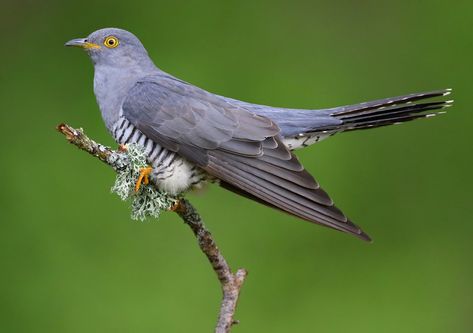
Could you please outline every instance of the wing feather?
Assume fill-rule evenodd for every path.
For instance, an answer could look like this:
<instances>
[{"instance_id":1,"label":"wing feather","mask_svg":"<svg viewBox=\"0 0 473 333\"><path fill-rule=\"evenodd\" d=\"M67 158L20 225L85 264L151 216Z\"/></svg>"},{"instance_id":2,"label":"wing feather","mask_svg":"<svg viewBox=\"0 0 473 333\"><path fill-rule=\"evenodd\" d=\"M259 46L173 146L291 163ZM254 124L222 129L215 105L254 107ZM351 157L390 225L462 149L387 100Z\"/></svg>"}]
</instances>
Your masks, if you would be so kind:
<instances>
[{"instance_id":1,"label":"wing feather","mask_svg":"<svg viewBox=\"0 0 473 333\"><path fill-rule=\"evenodd\" d=\"M370 239L338 209L334 205L332 200L281 141L278 126L270 119L254 114L227 100L181 81L173 80L163 75L155 75L139 81L129 92L122 106L124 116L150 139L196 164L212 175L222 180L226 187L231 188L236 192L306 220L349 233L366 240Z\"/></svg>"}]
</instances>

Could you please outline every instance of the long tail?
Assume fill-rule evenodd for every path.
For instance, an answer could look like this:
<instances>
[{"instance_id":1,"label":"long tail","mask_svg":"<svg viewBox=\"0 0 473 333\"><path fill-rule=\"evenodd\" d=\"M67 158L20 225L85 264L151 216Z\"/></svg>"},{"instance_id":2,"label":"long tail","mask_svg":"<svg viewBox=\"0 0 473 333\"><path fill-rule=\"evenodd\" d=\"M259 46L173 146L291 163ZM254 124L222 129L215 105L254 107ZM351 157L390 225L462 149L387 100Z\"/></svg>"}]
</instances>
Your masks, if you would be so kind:
<instances>
[{"instance_id":1,"label":"long tail","mask_svg":"<svg viewBox=\"0 0 473 333\"><path fill-rule=\"evenodd\" d=\"M289 135L284 135L284 143L292 150L306 147L322 140L330 136L340 132L372 128L402 123L416 119L432 117L446 112L444 110L452 105L453 100L425 101L426 100L446 96L451 93L451 89L444 89L442 90L412 94L373 101L352 105L320 110L295 110L298 112L303 112L301 118L306 122L303 126L296 122L294 117L291 117L291 113L286 114L286 120L284 129L288 128ZM295 133L294 128L300 130Z\"/></svg>"},{"instance_id":2,"label":"long tail","mask_svg":"<svg viewBox=\"0 0 473 333\"><path fill-rule=\"evenodd\" d=\"M378 100L359 104L336 108L329 115L343 122L333 129L341 131L346 131L378 127L410 121L415 119L432 117L445 112L441 110L451 107L453 100L426 102L422 100L445 96L451 94L451 89L445 89L436 91L421 93L417 93L396 97Z\"/></svg>"}]
</instances>

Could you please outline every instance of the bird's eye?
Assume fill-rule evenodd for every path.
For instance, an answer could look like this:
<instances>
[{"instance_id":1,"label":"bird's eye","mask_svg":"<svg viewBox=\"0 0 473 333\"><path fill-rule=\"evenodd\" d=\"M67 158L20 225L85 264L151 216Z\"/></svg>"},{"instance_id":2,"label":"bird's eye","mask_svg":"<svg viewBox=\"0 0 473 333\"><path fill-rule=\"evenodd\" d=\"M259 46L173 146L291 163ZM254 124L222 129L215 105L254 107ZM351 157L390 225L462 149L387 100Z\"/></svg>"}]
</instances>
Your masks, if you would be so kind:
<instances>
[{"instance_id":1,"label":"bird's eye","mask_svg":"<svg viewBox=\"0 0 473 333\"><path fill-rule=\"evenodd\" d=\"M118 46L119 45L119 41L116 37L112 36L107 36L104 41L104 45L108 48L114 48Z\"/></svg>"}]
</instances>

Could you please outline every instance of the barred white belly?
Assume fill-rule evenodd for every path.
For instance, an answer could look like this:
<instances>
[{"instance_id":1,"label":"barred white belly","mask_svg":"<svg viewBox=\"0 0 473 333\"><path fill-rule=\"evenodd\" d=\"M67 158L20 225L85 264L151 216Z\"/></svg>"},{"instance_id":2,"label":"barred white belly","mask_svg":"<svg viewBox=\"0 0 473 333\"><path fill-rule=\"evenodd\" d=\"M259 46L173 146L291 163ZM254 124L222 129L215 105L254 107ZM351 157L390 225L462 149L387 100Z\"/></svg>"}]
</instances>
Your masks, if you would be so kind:
<instances>
[{"instance_id":1,"label":"barred white belly","mask_svg":"<svg viewBox=\"0 0 473 333\"><path fill-rule=\"evenodd\" d=\"M153 171L150 177L151 181L155 183L159 189L173 195L181 193L193 187L199 187L208 177L206 172L186 160L175 153L157 144L147 137L126 119L121 117L113 126L111 131L114 138L119 144L135 143L143 146L148 157L149 164L153 167Z\"/></svg>"}]
</instances>

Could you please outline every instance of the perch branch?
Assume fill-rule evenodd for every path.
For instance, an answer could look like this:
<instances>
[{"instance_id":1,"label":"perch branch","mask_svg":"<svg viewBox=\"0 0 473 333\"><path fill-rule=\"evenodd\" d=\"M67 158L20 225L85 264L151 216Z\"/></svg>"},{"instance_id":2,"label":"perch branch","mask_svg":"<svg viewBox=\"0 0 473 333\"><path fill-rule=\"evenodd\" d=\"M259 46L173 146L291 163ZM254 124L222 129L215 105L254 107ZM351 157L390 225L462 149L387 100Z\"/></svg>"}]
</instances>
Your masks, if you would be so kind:
<instances>
[{"instance_id":1,"label":"perch branch","mask_svg":"<svg viewBox=\"0 0 473 333\"><path fill-rule=\"evenodd\" d=\"M220 282L223 295L221 303L219 315L215 331L217 333L223 333L230 332L233 325L239 322L233 319L240 291L247 274L246 269L239 269L233 274L230 267L218 248L211 234L206 228L200 216L197 211L190 202L182 197L175 206L175 211L181 218L191 229L196 237L201 250L207 257ZM127 166L128 160L126 153L109 148L94 141L87 137L81 129L75 129L66 124L61 124L57 126L57 130L63 134L69 142L81 149L96 157L116 170L120 170Z\"/></svg>"}]
</instances>

